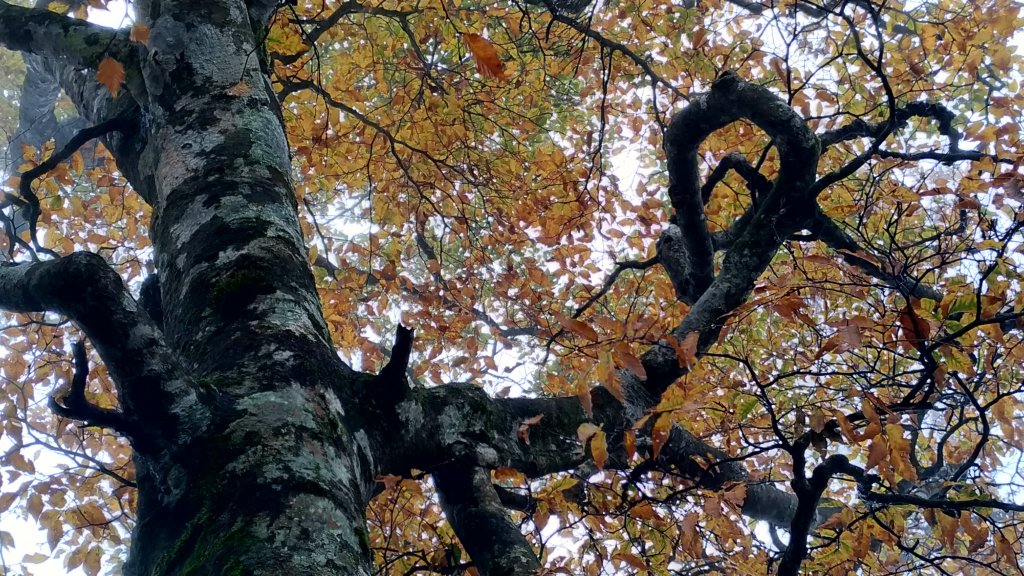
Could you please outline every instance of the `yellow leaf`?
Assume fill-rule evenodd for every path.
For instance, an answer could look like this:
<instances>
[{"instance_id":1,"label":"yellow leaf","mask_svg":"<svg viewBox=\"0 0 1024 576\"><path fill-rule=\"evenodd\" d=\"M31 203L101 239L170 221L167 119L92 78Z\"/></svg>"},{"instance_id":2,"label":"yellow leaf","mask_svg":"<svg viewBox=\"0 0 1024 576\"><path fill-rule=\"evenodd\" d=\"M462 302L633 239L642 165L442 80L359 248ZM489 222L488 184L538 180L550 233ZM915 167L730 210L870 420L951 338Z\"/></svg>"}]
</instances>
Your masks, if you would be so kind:
<instances>
[{"instance_id":1,"label":"yellow leaf","mask_svg":"<svg viewBox=\"0 0 1024 576\"><path fill-rule=\"evenodd\" d=\"M100 63L97 69L96 76L97 80L107 88L113 96L117 96L120 90L121 85L126 77L124 66L119 62L107 55Z\"/></svg>"},{"instance_id":2,"label":"yellow leaf","mask_svg":"<svg viewBox=\"0 0 1024 576\"><path fill-rule=\"evenodd\" d=\"M23 557L22 562L27 563L36 564L41 563L47 560L49 557L44 554L40 553L34 553L32 554L27 554Z\"/></svg>"},{"instance_id":3,"label":"yellow leaf","mask_svg":"<svg viewBox=\"0 0 1024 576\"><path fill-rule=\"evenodd\" d=\"M590 441L590 450L595 463L599 469L603 469L608 457L607 439L604 431L598 430L592 437Z\"/></svg>"},{"instance_id":4,"label":"yellow leaf","mask_svg":"<svg viewBox=\"0 0 1024 576\"><path fill-rule=\"evenodd\" d=\"M578 437L581 443L585 445L588 440L601 430L599 427L591 423L583 423L578 427L577 432Z\"/></svg>"}]
</instances>

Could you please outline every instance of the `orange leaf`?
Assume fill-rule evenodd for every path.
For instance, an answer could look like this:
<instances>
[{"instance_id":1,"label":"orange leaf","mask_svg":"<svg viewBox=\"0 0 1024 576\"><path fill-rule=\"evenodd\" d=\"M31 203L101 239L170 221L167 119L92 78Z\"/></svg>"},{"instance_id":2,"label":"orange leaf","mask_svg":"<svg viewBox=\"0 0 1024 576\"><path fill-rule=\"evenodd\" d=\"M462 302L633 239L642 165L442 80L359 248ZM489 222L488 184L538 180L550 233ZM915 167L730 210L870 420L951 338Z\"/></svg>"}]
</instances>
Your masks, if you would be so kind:
<instances>
[{"instance_id":1,"label":"orange leaf","mask_svg":"<svg viewBox=\"0 0 1024 576\"><path fill-rule=\"evenodd\" d=\"M144 45L148 45L150 29L147 25L140 23L135 23L130 30L129 37L130 40Z\"/></svg>"},{"instance_id":2,"label":"orange leaf","mask_svg":"<svg viewBox=\"0 0 1024 576\"><path fill-rule=\"evenodd\" d=\"M888 443L883 435L877 435L872 441L870 445L867 461L865 465L865 471L870 470L880 463L885 460L888 455Z\"/></svg>"},{"instance_id":3,"label":"orange leaf","mask_svg":"<svg viewBox=\"0 0 1024 576\"><path fill-rule=\"evenodd\" d=\"M681 342L674 336L670 334L665 339L674 349L681 367L688 368L696 364L697 359L696 355L699 336L699 332L694 331L688 334L685 339Z\"/></svg>"},{"instance_id":4,"label":"orange leaf","mask_svg":"<svg viewBox=\"0 0 1024 576\"><path fill-rule=\"evenodd\" d=\"M598 334L589 326L584 322L555 313L554 318L564 329L575 334L582 336L590 341L595 342L599 339Z\"/></svg>"},{"instance_id":5,"label":"orange leaf","mask_svg":"<svg viewBox=\"0 0 1024 576\"><path fill-rule=\"evenodd\" d=\"M116 97L119 93L121 84L124 82L126 76L124 67L120 62L108 56L100 62L96 74L97 81L104 85L109 90L112 95Z\"/></svg>"},{"instance_id":6,"label":"orange leaf","mask_svg":"<svg viewBox=\"0 0 1024 576\"><path fill-rule=\"evenodd\" d=\"M586 414L589 416L593 416L592 403L591 389L584 380L580 379L574 386L575 394Z\"/></svg>"},{"instance_id":7,"label":"orange leaf","mask_svg":"<svg viewBox=\"0 0 1024 576\"><path fill-rule=\"evenodd\" d=\"M617 363L625 368L644 381L647 377L646 371L640 359L631 353L629 346L626 342L619 342L613 349L612 353L613 357Z\"/></svg>"},{"instance_id":8,"label":"orange leaf","mask_svg":"<svg viewBox=\"0 0 1024 576\"><path fill-rule=\"evenodd\" d=\"M623 443L626 454L628 458L632 459L636 452L636 433L632 430L627 430L624 432Z\"/></svg>"},{"instance_id":9,"label":"orange leaf","mask_svg":"<svg viewBox=\"0 0 1024 576\"><path fill-rule=\"evenodd\" d=\"M663 446L668 439L673 422L670 413L663 413L656 421L652 429L651 435L653 454L654 458L657 458Z\"/></svg>"},{"instance_id":10,"label":"orange leaf","mask_svg":"<svg viewBox=\"0 0 1024 576\"><path fill-rule=\"evenodd\" d=\"M504 80L505 76L502 63L495 48L489 41L478 34L472 33L463 34L476 62L478 72L485 78L494 78L500 80Z\"/></svg>"}]
</instances>

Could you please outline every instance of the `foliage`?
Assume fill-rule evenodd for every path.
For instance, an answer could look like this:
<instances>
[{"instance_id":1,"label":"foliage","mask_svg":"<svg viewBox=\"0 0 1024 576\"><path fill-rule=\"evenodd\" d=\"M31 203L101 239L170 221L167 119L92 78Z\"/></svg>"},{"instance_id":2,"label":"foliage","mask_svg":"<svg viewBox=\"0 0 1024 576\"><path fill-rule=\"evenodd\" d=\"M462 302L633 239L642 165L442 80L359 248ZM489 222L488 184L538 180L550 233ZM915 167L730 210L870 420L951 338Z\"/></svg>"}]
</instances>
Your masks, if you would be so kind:
<instances>
[{"instance_id":1,"label":"foliage","mask_svg":"<svg viewBox=\"0 0 1024 576\"><path fill-rule=\"evenodd\" d=\"M494 471L495 483L530 500L516 518L552 573L761 573L778 561L788 536L742 516L748 483L709 487L658 458L673 422L745 464L750 480L783 487L839 453L878 478L834 477L822 493L832 512L812 531L803 568L810 573L1017 573L1023 529L1013 495L1020 489L1024 363L1018 319L1024 309L1019 251L1024 215L1021 172L1019 6L1004 0L866 3L618 0L580 9L549 2L411 0L300 2L278 8L261 54L283 105L302 223L331 335L342 355L359 369L378 371L390 355L386 342L398 323L417 329L410 377L417 387L471 381L497 396L577 396L588 401L597 384L621 395L621 369L645 379L642 354L657 343L672 342L688 371L627 434L623 467L601 428L579 430L595 466L536 480L508 468ZM837 175L817 200L828 223L788 237L746 303L733 311L708 351L670 335L689 311L656 261L656 241L672 215L662 138L671 116L728 70L773 92L800 114L825 143L816 173ZM3 480L0 513L31 518L45 531L50 554L88 574L118 571L136 509L129 445L115 435L53 415L46 398L63 396L72 377L73 327L55 314L12 316L0 336L2 347ZM135 287L152 268L147 209L107 158L77 155L34 184L41 203L40 242L62 254L83 248L101 253ZM382 493L367 510L372 546L382 574L452 570L466 561L424 474L381 478ZM715 170L726 154L741 154L764 181L779 177L780 157L770 138L750 121L732 123L704 140L699 158L702 175L714 187L704 211L712 238L725 243L731 225L764 196L750 172ZM110 378L97 360L87 395L100 408L117 405ZM9 557L18 538L6 528L0 535L8 566L14 574L46 556ZM108 57L98 77L113 92L123 88L124 67ZM16 94L20 67L5 53L0 63L4 91ZM25 150L21 172L53 153L52 146ZM897 115L916 103L941 105L942 112ZM16 114L0 102L0 126L10 130ZM520 426L521 441L546 423L540 418ZM889 122L894 133L883 141L870 137ZM13 197L19 180L12 172L3 191ZM146 29L135 27L132 40L145 44Z\"/></svg>"}]
</instances>

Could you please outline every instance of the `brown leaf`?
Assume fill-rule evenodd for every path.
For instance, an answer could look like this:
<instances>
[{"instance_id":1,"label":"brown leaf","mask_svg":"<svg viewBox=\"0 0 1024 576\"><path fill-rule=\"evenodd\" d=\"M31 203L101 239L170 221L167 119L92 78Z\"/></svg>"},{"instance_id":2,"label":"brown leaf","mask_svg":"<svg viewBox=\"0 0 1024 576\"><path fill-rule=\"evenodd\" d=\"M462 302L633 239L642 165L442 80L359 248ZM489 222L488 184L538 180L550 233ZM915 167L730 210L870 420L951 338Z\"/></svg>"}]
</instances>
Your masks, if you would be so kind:
<instances>
[{"instance_id":1,"label":"brown leaf","mask_svg":"<svg viewBox=\"0 0 1024 576\"><path fill-rule=\"evenodd\" d=\"M707 29L703 27L698 27L693 33L691 40L691 46L696 49L702 45L707 33Z\"/></svg>"},{"instance_id":2,"label":"brown leaf","mask_svg":"<svg viewBox=\"0 0 1024 576\"><path fill-rule=\"evenodd\" d=\"M83 568L87 576L95 576L99 573L102 555L102 549L98 546L94 546L86 553L83 564Z\"/></svg>"},{"instance_id":3,"label":"brown leaf","mask_svg":"<svg viewBox=\"0 0 1024 576\"><path fill-rule=\"evenodd\" d=\"M820 434L825 429L826 419L824 412L820 408L816 408L810 415L810 426L813 431Z\"/></svg>"},{"instance_id":4,"label":"brown leaf","mask_svg":"<svg viewBox=\"0 0 1024 576\"><path fill-rule=\"evenodd\" d=\"M96 77L98 82L105 86L114 97L118 95L122 83L124 82L126 75L124 67L120 62L106 55L97 68Z\"/></svg>"},{"instance_id":5,"label":"brown leaf","mask_svg":"<svg viewBox=\"0 0 1024 576\"><path fill-rule=\"evenodd\" d=\"M637 569L645 572L649 570L649 568L645 562L639 557L631 553L625 552L618 552L612 555L612 559L622 561Z\"/></svg>"},{"instance_id":6,"label":"brown leaf","mask_svg":"<svg viewBox=\"0 0 1024 576\"><path fill-rule=\"evenodd\" d=\"M930 334L930 327L929 323L918 315L911 304L908 304L901 313L898 320L901 327L904 339L913 344L918 344L927 340Z\"/></svg>"},{"instance_id":7,"label":"brown leaf","mask_svg":"<svg viewBox=\"0 0 1024 576\"><path fill-rule=\"evenodd\" d=\"M994 543L997 556L1004 561L1011 565L1016 565L1016 553L1012 544L1003 534L1001 530L994 535Z\"/></svg>"}]
</instances>

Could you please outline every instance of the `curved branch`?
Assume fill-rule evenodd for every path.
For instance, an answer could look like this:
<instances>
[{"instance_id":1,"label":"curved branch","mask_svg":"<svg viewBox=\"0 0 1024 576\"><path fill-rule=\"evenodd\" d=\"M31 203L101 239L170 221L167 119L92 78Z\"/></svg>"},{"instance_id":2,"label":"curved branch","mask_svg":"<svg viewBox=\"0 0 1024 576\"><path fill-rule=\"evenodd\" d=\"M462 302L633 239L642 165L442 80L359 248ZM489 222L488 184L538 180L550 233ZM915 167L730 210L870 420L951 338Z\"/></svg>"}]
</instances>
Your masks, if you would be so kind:
<instances>
[{"instance_id":1,"label":"curved branch","mask_svg":"<svg viewBox=\"0 0 1024 576\"><path fill-rule=\"evenodd\" d=\"M132 297L115 271L98 254L79 252L55 260L28 264L0 264L0 308L17 312L58 312L74 320L89 338L106 364L115 383L123 410L145 425L131 438L137 450L144 452L181 446L206 429L210 416L199 397L201 390L188 376L175 355L164 342L163 335Z\"/></svg>"},{"instance_id":2,"label":"curved branch","mask_svg":"<svg viewBox=\"0 0 1024 576\"><path fill-rule=\"evenodd\" d=\"M84 421L87 426L107 427L122 433L130 437L135 435L135 423L128 419L124 413L114 410L101 408L89 402L85 395L85 391L88 379L89 369L86 349L83 341L78 341L73 345L75 369L69 392L61 404L57 399L51 396L49 403L52 410L59 416Z\"/></svg>"},{"instance_id":3,"label":"curved branch","mask_svg":"<svg viewBox=\"0 0 1024 576\"><path fill-rule=\"evenodd\" d=\"M19 192L23 201L27 203L26 219L29 227L30 239L35 250L46 253L51 256L58 257L57 253L38 244L37 237L37 228L38 218L41 214L39 199L33 191L32 186L33 181L53 169L61 163L69 158L85 144L94 139L114 131L124 132L132 126L132 122L128 118L116 117L99 124L78 131L63 147L41 163L21 174L19 185Z\"/></svg>"}]
</instances>

